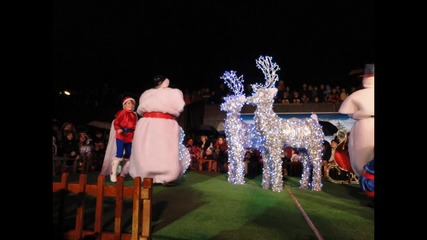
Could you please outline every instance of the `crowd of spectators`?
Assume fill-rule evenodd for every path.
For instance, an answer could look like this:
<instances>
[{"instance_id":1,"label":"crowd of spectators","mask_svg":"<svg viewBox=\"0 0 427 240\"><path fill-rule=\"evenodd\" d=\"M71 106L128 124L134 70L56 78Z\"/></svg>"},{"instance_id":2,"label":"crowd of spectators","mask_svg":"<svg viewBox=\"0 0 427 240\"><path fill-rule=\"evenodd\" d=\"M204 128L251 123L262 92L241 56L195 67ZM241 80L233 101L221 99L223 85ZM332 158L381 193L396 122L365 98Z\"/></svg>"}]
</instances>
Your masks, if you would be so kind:
<instances>
[{"instance_id":1,"label":"crowd of spectators","mask_svg":"<svg viewBox=\"0 0 427 240\"><path fill-rule=\"evenodd\" d=\"M297 87L292 87L285 84L285 81L279 80L276 85L278 91L276 95L274 103L279 104L319 103L341 103L349 94L361 88L359 86L344 86L337 84L310 84L304 83ZM119 91L110 84L106 83L98 87L88 88L84 88L80 91L75 91L70 95L66 95L60 91L56 93L55 103L58 105L68 105L94 107L113 106L125 96L137 96L141 93L134 92L131 88L126 91ZM184 99L187 104L198 101L202 101L208 104L222 104L224 96L231 94L230 90L222 83L214 88L208 87L204 87L196 89L181 89L184 95ZM252 92L251 84L246 82L244 92L246 96L250 96Z\"/></svg>"},{"instance_id":2,"label":"crowd of spectators","mask_svg":"<svg viewBox=\"0 0 427 240\"><path fill-rule=\"evenodd\" d=\"M65 122L61 124L58 120L53 119L52 124L52 139L53 175L57 175L63 172L81 173L91 171L98 171L101 169L108 140L108 136L103 129L86 127L78 129L72 122Z\"/></svg>"}]
</instances>

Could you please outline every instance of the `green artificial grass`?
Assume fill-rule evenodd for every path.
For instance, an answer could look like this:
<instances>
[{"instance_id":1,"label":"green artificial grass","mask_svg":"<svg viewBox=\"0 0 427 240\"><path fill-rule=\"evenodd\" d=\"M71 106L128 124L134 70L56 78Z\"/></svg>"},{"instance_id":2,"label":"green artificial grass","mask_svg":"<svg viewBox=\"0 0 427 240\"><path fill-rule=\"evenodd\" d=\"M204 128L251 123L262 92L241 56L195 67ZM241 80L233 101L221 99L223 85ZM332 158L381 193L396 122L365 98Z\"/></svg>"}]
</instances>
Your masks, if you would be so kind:
<instances>
[{"instance_id":1,"label":"green artificial grass","mask_svg":"<svg viewBox=\"0 0 427 240\"><path fill-rule=\"evenodd\" d=\"M374 239L374 209L368 206L369 200L363 193L358 185L336 184L324 180L322 191L318 192L299 188L299 178L289 176L285 181L285 186L282 192L273 192L261 187L261 174L252 179L247 179L247 183L243 185L235 185L227 182L227 174L222 174L210 172L189 171L177 182L176 186L168 187L157 184L153 186L152 240L183 239L250 239L319 239L306 220L289 193L287 188L291 191L310 219L321 236L325 239ZM106 202L104 210L105 218L104 229L112 230L114 223L114 199ZM131 231L130 227L131 203L125 201L123 217L128 216L123 222L123 229L126 233ZM88 173L88 183L96 183L97 173ZM87 207L86 214L94 214L94 208ZM125 184L132 185L134 179L127 177ZM70 182L77 182L78 176L70 176ZM86 222L89 229L93 227L89 217ZM70 203L69 212L73 211L73 202L71 198ZM70 217L68 222L71 226L74 220ZM107 180L106 184L114 184Z\"/></svg>"}]
</instances>

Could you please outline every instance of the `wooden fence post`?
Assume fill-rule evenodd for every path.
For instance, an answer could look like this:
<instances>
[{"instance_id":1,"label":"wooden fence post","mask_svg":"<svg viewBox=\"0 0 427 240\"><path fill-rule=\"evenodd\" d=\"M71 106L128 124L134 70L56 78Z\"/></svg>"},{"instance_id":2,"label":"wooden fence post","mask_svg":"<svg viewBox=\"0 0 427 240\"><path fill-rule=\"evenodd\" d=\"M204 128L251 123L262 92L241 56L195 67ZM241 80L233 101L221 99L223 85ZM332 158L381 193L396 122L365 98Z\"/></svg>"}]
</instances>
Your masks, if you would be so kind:
<instances>
[{"instance_id":1,"label":"wooden fence post","mask_svg":"<svg viewBox=\"0 0 427 240\"><path fill-rule=\"evenodd\" d=\"M144 178L143 183L143 189L145 190L149 189L146 192L147 196L144 196L143 200L142 209L142 227L141 225L142 233L142 238L145 239L150 239L151 235L151 229L152 209L152 191L153 179L151 178Z\"/></svg>"},{"instance_id":2,"label":"wooden fence post","mask_svg":"<svg viewBox=\"0 0 427 240\"><path fill-rule=\"evenodd\" d=\"M97 184L87 184L87 174L79 174L79 183L69 183L69 173L62 173L61 182L53 182L53 192L59 192L58 215L58 229L63 232L63 225L65 209L65 198L69 193L73 193L77 194L77 205L75 221L75 228L64 232L65 239L79 240L87 236L94 236L99 240L106 239L129 240L134 240L151 239L152 195L152 190L153 178L143 178L143 187L141 187L141 178L137 176L134 180L134 184L131 188L124 185L124 178L119 176L116 185L105 185L105 176L99 175ZM103 205L105 197L115 197L114 232L102 231ZM87 196L96 196L94 227L93 231L84 229L84 216L85 200ZM132 217L132 233L122 233L121 229L123 210L123 198L131 198L133 202Z\"/></svg>"}]
</instances>

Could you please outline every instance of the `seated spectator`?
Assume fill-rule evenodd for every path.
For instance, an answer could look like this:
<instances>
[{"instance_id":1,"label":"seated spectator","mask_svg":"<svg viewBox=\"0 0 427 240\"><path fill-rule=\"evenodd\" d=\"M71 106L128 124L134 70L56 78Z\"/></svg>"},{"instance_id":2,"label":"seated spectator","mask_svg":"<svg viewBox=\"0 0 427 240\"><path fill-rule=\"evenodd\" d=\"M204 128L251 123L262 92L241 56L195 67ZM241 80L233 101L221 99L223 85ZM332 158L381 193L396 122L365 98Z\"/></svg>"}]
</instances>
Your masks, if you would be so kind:
<instances>
[{"instance_id":1,"label":"seated spectator","mask_svg":"<svg viewBox=\"0 0 427 240\"><path fill-rule=\"evenodd\" d=\"M67 171L71 170L72 167L76 160L79 153L79 148L77 140L74 137L74 133L73 131L69 131L65 133L65 138L60 144L60 155L58 156L63 156L69 159L70 160L67 160L65 165L63 171Z\"/></svg>"},{"instance_id":2,"label":"seated spectator","mask_svg":"<svg viewBox=\"0 0 427 240\"><path fill-rule=\"evenodd\" d=\"M200 148L196 146L191 144L187 144L186 146L190 154L191 161L190 164L189 168L192 170L193 170L197 167L194 166L198 166L199 162L200 160L201 162Z\"/></svg>"},{"instance_id":3,"label":"seated spectator","mask_svg":"<svg viewBox=\"0 0 427 240\"><path fill-rule=\"evenodd\" d=\"M291 162L296 162L296 163L300 162L300 157L299 153L297 149L294 148L292 149Z\"/></svg>"},{"instance_id":4,"label":"seated spectator","mask_svg":"<svg viewBox=\"0 0 427 240\"><path fill-rule=\"evenodd\" d=\"M62 142L66 137L65 137L68 132L72 132L73 134L73 139L77 140L77 131L74 124L70 122L64 122L61 128L60 134L60 138Z\"/></svg>"},{"instance_id":5,"label":"seated spectator","mask_svg":"<svg viewBox=\"0 0 427 240\"><path fill-rule=\"evenodd\" d=\"M207 135L200 135L200 141L198 145L198 146L201 150L201 155L203 159L205 154L205 153L207 149L207 148L211 147L212 149L213 145L211 139L210 141Z\"/></svg>"},{"instance_id":6,"label":"seated spectator","mask_svg":"<svg viewBox=\"0 0 427 240\"><path fill-rule=\"evenodd\" d=\"M303 94L301 98L301 103L309 103L310 101L310 100L306 94Z\"/></svg>"},{"instance_id":7,"label":"seated spectator","mask_svg":"<svg viewBox=\"0 0 427 240\"><path fill-rule=\"evenodd\" d=\"M291 101L291 99L289 95L289 92L284 91L282 95L283 95L281 99L282 104L289 104Z\"/></svg>"},{"instance_id":8,"label":"seated spectator","mask_svg":"<svg viewBox=\"0 0 427 240\"><path fill-rule=\"evenodd\" d=\"M79 153L77 157L78 163L78 170L81 172L86 172L89 170L94 170L95 167L92 164L92 148L93 150L92 142L88 135L84 132L80 132L78 135L79 139L78 140Z\"/></svg>"},{"instance_id":9,"label":"seated spectator","mask_svg":"<svg viewBox=\"0 0 427 240\"><path fill-rule=\"evenodd\" d=\"M203 155L203 159L199 162L199 170L203 170L203 167L204 163L208 163L207 171L213 171L217 172L218 170L218 156L216 155L211 147L208 147L205 151ZM212 161L209 161L210 160Z\"/></svg>"},{"instance_id":10,"label":"seated spectator","mask_svg":"<svg viewBox=\"0 0 427 240\"><path fill-rule=\"evenodd\" d=\"M292 154L290 160L289 176L293 176L300 177L302 174L302 163L300 160L301 157L299 152L296 148L292 148Z\"/></svg>"},{"instance_id":11,"label":"seated spectator","mask_svg":"<svg viewBox=\"0 0 427 240\"><path fill-rule=\"evenodd\" d=\"M338 103L340 101L340 97L338 92L337 92L336 88L332 88L330 93L327 96L327 102L330 103Z\"/></svg>"},{"instance_id":12,"label":"seated spectator","mask_svg":"<svg viewBox=\"0 0 427 240\"><path fill-rule=\"evenodd\" d=\"M342 88L340 94L340 103L342 103L348 96L348 95L345 88Z\"/></svg>"},{"instance_id":13,"label":"seated spectator","mask_svg":"<svg viewBox=\"0 0 427 240\"><path fill-rule=\"evenodd\" d=\"M214 151L218 161L219 167L220 172L228 172L228 148L225 137L223 136L219 136L216 141L214 145Z\"/></svg>"},{"instance_id":14,"label":"seated spectator","mask_svg":"<svg viewBox=\"0 0 427 240\"><path fill-rule=\"evenodd\" d=\"M292 96L291 99L291 103L297 104L302 102L301 99L301 98L298 91L294 91Z\"/></svg>"}]
</instances>

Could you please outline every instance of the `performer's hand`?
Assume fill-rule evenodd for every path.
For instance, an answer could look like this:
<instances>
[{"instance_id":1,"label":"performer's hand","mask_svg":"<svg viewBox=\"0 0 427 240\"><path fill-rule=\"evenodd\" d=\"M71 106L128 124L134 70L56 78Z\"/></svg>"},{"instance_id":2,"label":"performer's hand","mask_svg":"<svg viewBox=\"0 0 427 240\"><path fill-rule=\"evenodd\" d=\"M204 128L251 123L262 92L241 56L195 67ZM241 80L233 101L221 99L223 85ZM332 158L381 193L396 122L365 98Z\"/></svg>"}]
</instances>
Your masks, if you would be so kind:
<instances>
[{"instance_id":1,"label":"performer's hand","mask_svg":"<svg viewBox=\"0 0 427 240\"><path fill-rule=\"evenodd\" d=\"M118 129L117 132L118 133L120 134L124 131L122 129Z\"/></svg>"}]
</instances>

